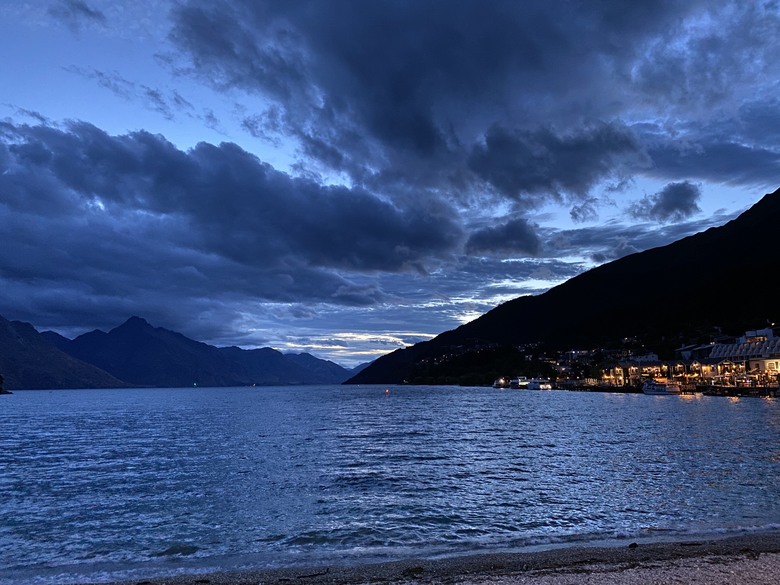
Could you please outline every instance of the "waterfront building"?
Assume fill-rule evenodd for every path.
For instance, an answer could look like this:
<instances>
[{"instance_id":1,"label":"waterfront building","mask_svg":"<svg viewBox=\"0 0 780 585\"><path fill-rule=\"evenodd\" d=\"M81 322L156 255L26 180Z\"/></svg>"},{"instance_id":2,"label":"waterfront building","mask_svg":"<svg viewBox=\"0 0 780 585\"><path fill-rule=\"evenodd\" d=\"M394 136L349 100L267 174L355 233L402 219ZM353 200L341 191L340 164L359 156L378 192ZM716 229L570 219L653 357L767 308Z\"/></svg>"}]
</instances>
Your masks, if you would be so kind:
<instances>
[{"instance_id":1,"label":"waterfront building","mask_svg":"<svg viewBox=\"0 0 780 585\"><path fill-rule=\"evenodd\" d=\"M780 336L776 336L772 327L748 332L736 340L718 343L689 345L677 349L678 360L659 360L653 356L641 356L618 361L604 370L602 377L602 384L618 387L638 387L643 379L650 378L679 382L683 388L729 387L742 388L777 387L780 376Z\"/></svg>"}]
</instances>

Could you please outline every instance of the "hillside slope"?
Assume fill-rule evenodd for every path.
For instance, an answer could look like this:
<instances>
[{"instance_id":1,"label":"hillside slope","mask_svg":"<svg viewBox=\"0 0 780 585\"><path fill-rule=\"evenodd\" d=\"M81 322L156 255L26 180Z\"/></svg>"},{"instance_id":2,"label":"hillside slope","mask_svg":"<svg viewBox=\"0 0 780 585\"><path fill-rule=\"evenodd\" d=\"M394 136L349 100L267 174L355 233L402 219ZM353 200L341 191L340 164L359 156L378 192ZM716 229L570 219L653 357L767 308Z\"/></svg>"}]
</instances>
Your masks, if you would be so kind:
<instances>
[{"instance_id":1,"label":"hillside slope","mask_svg":"<svg viewBox=\"0 0 780 585\"><path fill-rule=\"evenodd\" d=\"M385 355L346 383L400 383L409 378L418 362L442 355L453 348L474 347L483 344L522 344L539 342L556 349L589 348L616 343L624 337L636 337L650 344L663 345L668 339L718 327L732 334L764 325L767 321L780 321L780 308L772 281L780 248L776 234L780 213L780 188L730 222L665 246L633 254L585 272L537 296L521 297L500 305L476 320L424 342Z\"/></svg>"},{"instance_id":2,"label":"hillside slope","mask_svg":"<svg viewBox=\"0 0 780 585\"><path fill-rule=\"evenodd\" d=\"M4 379L3 385L6 390L25 389L99 388L110 388L127 387L125 383L94 366L76 359L53 346L29 324L0 317L0 372Z\"/></svg>"}]
</instances>

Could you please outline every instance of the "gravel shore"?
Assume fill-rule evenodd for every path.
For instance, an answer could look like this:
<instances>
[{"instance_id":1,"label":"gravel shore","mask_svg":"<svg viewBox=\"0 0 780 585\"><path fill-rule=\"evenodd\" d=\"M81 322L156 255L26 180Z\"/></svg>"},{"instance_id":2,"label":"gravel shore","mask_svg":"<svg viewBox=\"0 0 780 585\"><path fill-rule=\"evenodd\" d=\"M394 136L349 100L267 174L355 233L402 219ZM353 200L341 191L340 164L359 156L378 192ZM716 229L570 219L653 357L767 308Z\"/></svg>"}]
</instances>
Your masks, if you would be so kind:
<instances>
[{"instance_id":1,"label":"gravel shore","mask_svg":"<svg viewBox=\"0 0 780 585\"><path fill-rule=\"evenodd\" d=\"M559 548L537 552L487 554L432 560L414 560L351 566L327 566L307 568L266 570L237 573L204 574L122 582L114 585L345 585L375 583L403 583L423 585L609 585L638 585L680 583L697 583L711 585L775 585L780 583L780 531L719 539L677 542L635 543L620 546Z\"/></svg>"}]
</instances>

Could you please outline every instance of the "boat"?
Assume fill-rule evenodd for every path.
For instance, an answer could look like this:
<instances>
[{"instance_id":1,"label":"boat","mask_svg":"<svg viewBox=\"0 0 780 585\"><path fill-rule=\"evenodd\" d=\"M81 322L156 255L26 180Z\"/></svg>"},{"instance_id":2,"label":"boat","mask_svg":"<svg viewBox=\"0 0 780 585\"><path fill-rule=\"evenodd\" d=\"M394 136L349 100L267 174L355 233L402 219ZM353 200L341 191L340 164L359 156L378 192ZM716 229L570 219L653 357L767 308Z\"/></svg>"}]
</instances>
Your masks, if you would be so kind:
<instances>
[{"instance_id":1,"label":"boat","mask_svg":"<svg viewBox=\"0 0 780 585\"><path fill-rule=\"evenodd\" d=\"M647 379L642 386L642 393L650 395L677 395L681 394L681 388L678 383L670 381L665 382L653 379Z\"/></svg>"},{"instance_id":2,"label":"boat","mask_svg":"<svg viewBox=\"0 0 780 585\"><path fill-rule=\"evenodd\" d=\"M523 389L527 388L528 384L528 379L524 376L519 376L510 380L510 388L517 389Z\"/></svg>"},{"instance_id":3,"label":"boat","mask_svg":"<svg viewBox=\"0 0 780 585\"><path fill-rule=\"evenodd\" d=\"M527 386L528 390L549 390L553 389L552 383L548 380L543 378L534 378L529 380Z\"/></svg>"},{"instance_id":4,"label":"boat","mask_svg":"<svg viewBox=\"0 0 780 585\"><path fill-rule=\"evenodd\" d=\"M510 383L509 379L502 377L500 378L496 379L493 384L494 389L495 388L508 388L510 387Z\"/></svg>"}]
</instances>

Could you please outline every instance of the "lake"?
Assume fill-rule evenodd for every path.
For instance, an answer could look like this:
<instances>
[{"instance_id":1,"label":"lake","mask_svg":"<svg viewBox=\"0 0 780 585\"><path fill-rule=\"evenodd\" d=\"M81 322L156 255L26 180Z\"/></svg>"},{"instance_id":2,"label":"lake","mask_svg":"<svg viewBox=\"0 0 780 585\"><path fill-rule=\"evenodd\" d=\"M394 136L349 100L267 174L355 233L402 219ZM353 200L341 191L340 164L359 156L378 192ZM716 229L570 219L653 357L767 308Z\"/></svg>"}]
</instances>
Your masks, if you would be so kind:
<instances>
[{"instance_id":1,"label":"lake","mask_svg":"<svg viewBox=\"0 0 780 585\"><path fill-rule=\"evenodd\" d=\"M780 399L511 390L488 388L403 386L304 386L290 387L21 391L0 398L0 584L117 580L187 572L285 566L355 563L594 543L620 543L773 530L780 527Z\"/></svg>"}]
</instances>

